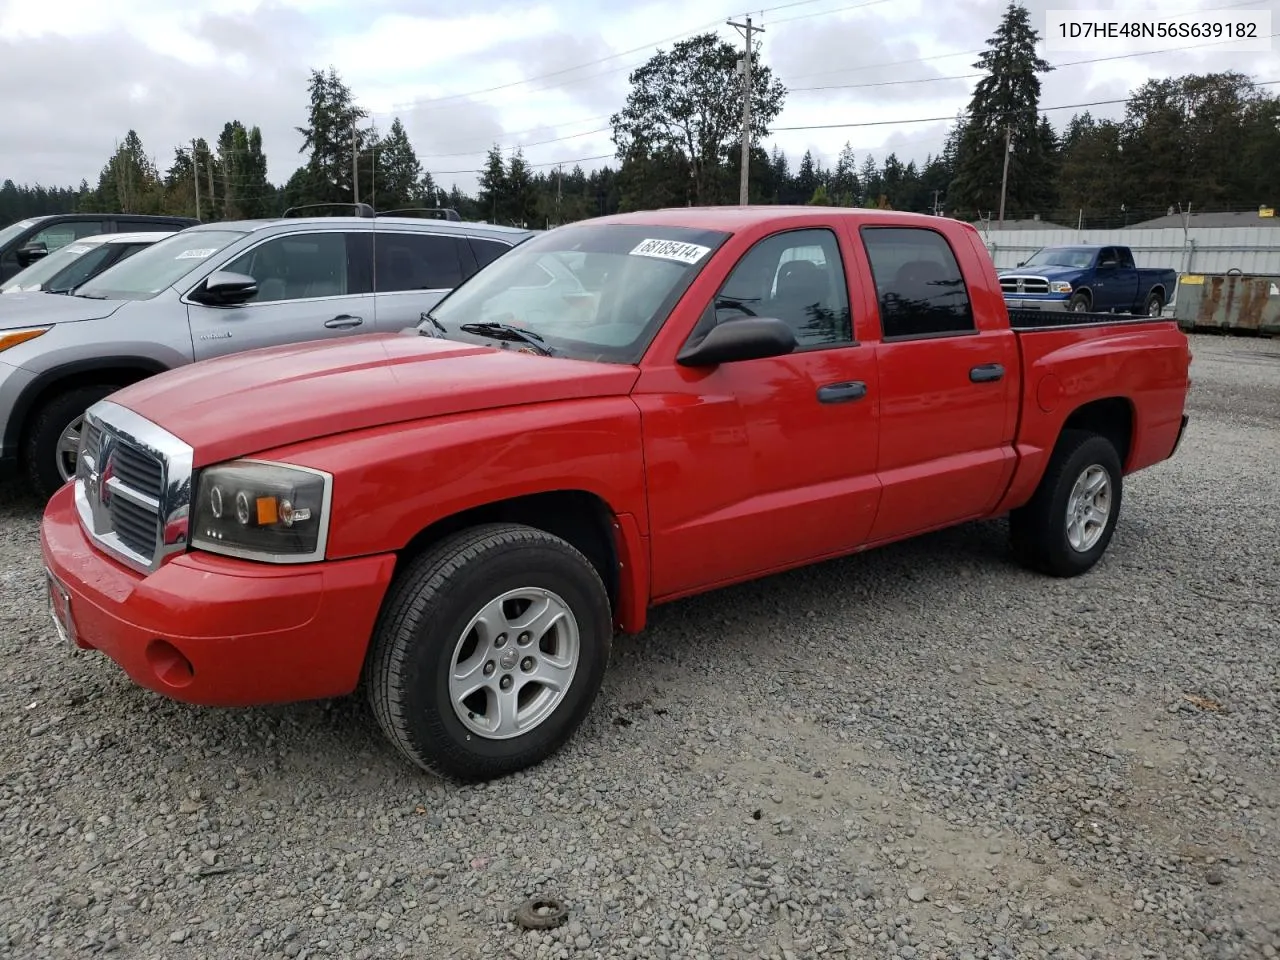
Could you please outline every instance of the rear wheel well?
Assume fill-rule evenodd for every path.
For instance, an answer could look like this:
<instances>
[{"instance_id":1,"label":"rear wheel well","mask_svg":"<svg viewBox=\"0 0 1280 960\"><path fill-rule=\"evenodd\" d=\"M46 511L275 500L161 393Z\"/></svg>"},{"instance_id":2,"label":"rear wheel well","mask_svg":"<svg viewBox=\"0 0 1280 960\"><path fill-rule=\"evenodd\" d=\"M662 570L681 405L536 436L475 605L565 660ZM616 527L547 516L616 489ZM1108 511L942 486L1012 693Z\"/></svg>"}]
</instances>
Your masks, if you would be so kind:
<instances>
[{"instance_id":1,"label":"rear wheel well","mask_svg":"<svg viewBox=\"0 0 1280 960\"><path fill-rule=\"evenodd\" d=\"M1090 402L1073 411L1063 425L1059 435L1073 429L1085 430L1106 438L1115 448L1122 465L1127 465L1132 442L1133 422L1133 407L1129 400L1119 397L1113 397Z\"/></svg>"},{"instance_id":2,"label":"rear wheel well","mask_svg":"<svg viewBox=\"0 0 1280 960\"><path fill-rule=\"evenodd\" d=\"M396 566L398 572L406 567L415 557L450 535L482 523L501 522L525 524L566 540L583 554L594 566L605 585L612 608L617 609L619 583L617 550L613 534L613 514L608 505L597 495L582 490L559 490L529 495L483 505L440 519L415 535L399 553Z\"/></svg>"}]
</instances>

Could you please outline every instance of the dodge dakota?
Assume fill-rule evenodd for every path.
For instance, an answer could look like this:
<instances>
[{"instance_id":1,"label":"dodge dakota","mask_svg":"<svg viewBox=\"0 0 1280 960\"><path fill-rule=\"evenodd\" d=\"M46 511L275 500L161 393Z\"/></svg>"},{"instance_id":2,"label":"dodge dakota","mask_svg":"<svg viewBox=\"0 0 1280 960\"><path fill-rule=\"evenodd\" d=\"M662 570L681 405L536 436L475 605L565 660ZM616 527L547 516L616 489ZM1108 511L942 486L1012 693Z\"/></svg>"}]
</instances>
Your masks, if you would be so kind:
<instances>
[{"instance_id":1,"label":"dodge dakota","mask_svg":"<svg viewBox=\"0 0 1280 960\"><path fill-rule=\"evenodd\" d=\"M1030 568L1057 578L1084 574L1099 561L1117 528L1125 476L1172 457L1184 433L1189 341L1171 320L1006 310L995 269L975 229L957 220L884 211L775 207L669 209L600 218L547 231L483 268L404 331L266 348L190 364L125 387L87 410L74 477L48 501L40 529L52 622L66 643L103 652L141 686L193 705L247 706L363 693L387 738L411 762L445 777L488 780L535 764L559 749L581 724L599 691L615 634L640 632L653 605L969 521L1008 516L1012 553Z\"/></svg>"},{"instance_id":2,"label":"dodge dakota","mask_svg":"<svg viewBox=\"0 0 1280 960\"><path fill-rule=\"evenodd\" d=\"M999 276L1006 304L1010 309L1065 310L1075 312L1115 312L1160 317L1177 284L1177 271L1170 268L1137 268L1130 247L1118 245L1103 246L1073 245L1041 248L1015 269L1002 271Z\"/></svg>"}]
</instances>

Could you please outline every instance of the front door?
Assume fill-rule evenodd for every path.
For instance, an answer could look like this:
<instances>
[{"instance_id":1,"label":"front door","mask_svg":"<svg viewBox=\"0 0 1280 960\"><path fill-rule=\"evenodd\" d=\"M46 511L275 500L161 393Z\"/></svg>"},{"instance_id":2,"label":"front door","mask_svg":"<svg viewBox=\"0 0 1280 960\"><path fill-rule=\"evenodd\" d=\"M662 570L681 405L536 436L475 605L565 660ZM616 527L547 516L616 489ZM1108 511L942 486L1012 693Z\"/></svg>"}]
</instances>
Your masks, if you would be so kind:
<instances>
[{"instance_id":1,"label":"front door","mask_svg":"<svg viewBox=\"0 0 1280 960\"><path fill-rule=\"evenodd\" d=\"M737 263L691 335L698 339L709 327L749 315L776 317L791 325L801 346L790 355L694 369L677 366L646 368L632 393L641 410L649 498L652 569L651 593L655 600L849 551L864 541L874 519L879 491L875 470L877 373L874 348L854 340L845 261L834 229L785 230L758 241Z\"/></svg>"},{"instance_id":2,"label":"front door","mask_svg":"<svg viewBox=\"0 0 1280 960\"><path fill-rule=\"evenodd\" d=\"M217 269L253 276L258 284L258 294L246 304L234 306L209 306L188 302L188 314L196 360L267 346L346 336L373 331L374 317L368 230L326 230L285 234L267 238Z\"/></svg>"},{"instance_id":3,"label":"front door","mask_svg":"<svg viewBox=\"0 0 1280 960\"><path fill-rule=\"evenodd\" d=\"M929 227L863 227L858 231L872 269L883 338L877 350L880 405L878 469L882 490L880 507L869 539L875 541L898 537L983 515L995 505L1014 469L1012 443L1019 377L1017 337L995 312L977 320L956 254L943 234Z\"/></svg>"}]
</instances>

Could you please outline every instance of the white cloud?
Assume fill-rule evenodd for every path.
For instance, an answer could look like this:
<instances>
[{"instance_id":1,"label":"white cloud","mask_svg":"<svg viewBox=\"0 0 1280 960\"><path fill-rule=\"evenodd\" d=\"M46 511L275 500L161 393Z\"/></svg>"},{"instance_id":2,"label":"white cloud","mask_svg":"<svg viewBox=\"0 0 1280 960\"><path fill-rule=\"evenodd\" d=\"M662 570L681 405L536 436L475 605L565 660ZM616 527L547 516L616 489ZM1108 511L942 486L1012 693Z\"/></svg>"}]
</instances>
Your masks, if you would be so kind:
<instances>
[{"instance_id":1,"label":"white cloud","mask_svg":"<svg viewBox=\"0 0 1280 960\"><path fill-rule=\"evenodd\" d=\"M737 44L721 0L643 0L613 9L579 0L523 6L513 0L475 0L464 8L439 0L192 0L183 6L155 0L0 0L0 85L25 93L8 101L0 153L0 178L51 185L93 181L117 139L133 127L163 167L170 161L173 145L215 135L231 118L262 126L272 179L282 183L302 160L294 127L305 122L307 69L334 66L382 130L399 114L425 163L444 183L474 189L476 170L490 145L523 146L527 160L538 166L613 153L607 118L624 104L628 74L660 44L667 49L679 35L710 27ZM861 159L894 150L903 162L940 151L949 122L969 99L975 55L998 24L1006 0L763 0L763 58L792 91L772 139L796 163L807 148L828 166L847 140ZM1188 42L1190 49L1060 68L1042 79L1044 106L1117 98L1148 78L1211 69L1238 69L1264 79L1280 79L1275 53L1236 53ZM1069 7L1156 13L1169 7L1152 0L1029 0L1033 25L1043 31L1045 9ZM1269 9L1280 28L1280 0L1180 2L1175 7ZM1133 48L1120 41L1098 50L1097 57L1125 54ZM1057 65L1091 57L1063 53L1046 57ZM1098 107L1094 115L1119 116L1122 106ZM1072 111L1055 111L1050 119L1061 128Z\"/></svg>"}]
</instances>

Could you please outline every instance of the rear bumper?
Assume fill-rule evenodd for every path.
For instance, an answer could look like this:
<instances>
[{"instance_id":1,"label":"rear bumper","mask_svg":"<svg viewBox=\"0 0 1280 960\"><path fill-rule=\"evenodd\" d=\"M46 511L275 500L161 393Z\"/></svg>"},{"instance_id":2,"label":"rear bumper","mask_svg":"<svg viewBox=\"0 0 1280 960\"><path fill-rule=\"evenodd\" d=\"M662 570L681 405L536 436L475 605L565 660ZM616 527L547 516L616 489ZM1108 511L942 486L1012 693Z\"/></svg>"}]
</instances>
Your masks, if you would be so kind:
<instances>
[{"instance_id":1,"label":"rear bumper","mask_svg":"<svg viewBox=\"0 0 1280 960\"><path fill-rule=\"evenodd\" d=\"M342 696L355 690L376 617L395 565L393 554L289 567L253 563L194 552L180 556L145 578L99 553L82 531L74 506L72 485L63 486L48 502L41 525L41 549L46 567L68 596L75 645L104 653L137 684L181 702L210 706L247 706Z\"/></svg>"}]
</instances>

